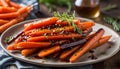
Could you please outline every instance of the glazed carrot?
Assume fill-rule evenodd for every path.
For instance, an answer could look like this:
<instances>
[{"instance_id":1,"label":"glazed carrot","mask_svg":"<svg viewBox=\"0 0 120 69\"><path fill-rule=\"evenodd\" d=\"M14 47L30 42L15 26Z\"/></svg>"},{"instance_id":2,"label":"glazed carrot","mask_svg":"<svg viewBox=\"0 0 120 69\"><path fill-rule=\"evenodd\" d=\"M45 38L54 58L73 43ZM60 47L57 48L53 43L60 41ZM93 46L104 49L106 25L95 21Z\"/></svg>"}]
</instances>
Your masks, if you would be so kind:
<instances>
[{"instance_id":1,"label":"glazed carrot","mask_svg":"<svg viewBox=\"0 0 120 69\"><path fill-rule=\"evenodd\" d=\"M61 49L59 45L57 46L53 46L53 47L41 50L38 54L39 57L44 57L56 52L60 51Z\"/></svg>"},{"instance_id":2,"label":"glazed carrot","mask_svg":"<svg viewBox=\"0 0 120 69\"><path fill-rule=\"evenodd\" d=\"M17 48L16 49L17 44L12 44L7 46L7 50L21 50Z\"/></svg>"},{"instance_id":3,"label":"glazed carrot","mask_svg":"<svg viewBox=\"0 0 120 69\"><path fill-rule=\"evenodd\" d=\"M10 19L15 18L19 16L19 13L13 12L9 13L4 13L0 14L0 19Z\"/></svg>"},{"instance_id":4,"label":"glazed carrot","mask_svg":"<svg viewBox=\"0 0 120 69\"><path fill-rule=\"evenodd\" d=\"M85 29L90 28L95 25L95 23L91 21L92 22L84 22L80 23L76 26L78 26L78 28L82 28L82 30L87 30Z\"/></svg>"},{"instance_id":5,"label":"glazed carrot","mask_svg":"<svg viewBox=\"0 0 120 69\"><path fill-rule=\"evenodd\" d=\"M2 6L7 7L9 6L7 2L5 1L7 0L0 0L0 1L2 5Z\"/></svg>"},{"instance_id":6,"label":"glazed carrot","mask_svg":"<svg viewBox=\"0 0 120 69\"><path fill-rule=\"evenodd\" d=\"M26 57L36 52L38 49L23 49L21 52L22 55Z\"/></svg>"},{"instance_id":7,"label":"glazed carrot","mask_svg":"<svg viewBox=\"0 0 120 69\"><path fill-rule=\"evenodd\" d=\"M74 62L85 53L90 50L90 49L95 42L99 40L104 33L104 30L103 29L99 29L94 36L95 37L92 37L89 41L88 39L88 43L87 41L84 46L79 50L74 53L70 58L69 60L70 62ZM82 49L82 50L81 51L81 49Z\"/></svg>"},{"instance_id":8,"label":"glazed carrot","mask_svg":"<svg viewBox=\"0 0 120 69\"><path fill-rule=\"evenodd\" d=\"M42 28L40 27L51 25L55 24L58 18L56 17L52 17L50 18L45 19L35 22L36 23L25 24L25 27L24 32L29 30L37 28Z\"/></svg>"},{"instance_id":9,"label":"glazed carrot","mask_svg":"<svg viewBox=\"0 0 120 69\"><path fill-rule=\"evenodd\" d=\"M18 4L14 2L10 2L10 6L11 6L18 9L22 7Z\"/></svg>"},{"instance_id":10,"label":"glazed carrot","mask_svg":"<svg viewBox=\"0 0 120 69\"><path fill-rule=\"evenodd\" d=\"M98 41L94 44L92 45L91 49L93 49L102 45L106 43L106 41L107 43L110 38L111 38L110 34L109 36L104 36Z\"/></svg>"},{"instance_id":11,"label":"glazed carrot","mask_svg":"<svg viewBox=\"0 0 120 69\"><path fill-rule=\"evenodd\" d=\"M32 37L28 38L28 40L26 41L31 42L41 41L50 40L59 40L68 39L77 38L81 38L83 36L80 34L74 34L70 33L72 34L69 34L65 35L67 34L62 34L50 36L42 36Z\"/></svg>"},{"instance_id":12,"label":"glazed carrot","mask_svg":"<svg viewBox=\"0 0 120 69\"><path fill-rule=\"evenodd\" d=\"M32 8L30 6L27 6L20 8L17 12L20 14L24 13L30 10Z\"/></svg>"},{"instance_id":13,"label":"glazed carrot","mask_svg":"<svg viewBox=\"0 0 120 69\"><path fill-rule=\"evenodd\" d=\"M16 21L18 20L14 19L9 22L1 26L0 27L0 33L1 33L7 29L9 27L18 22Z\"/></svg>"},{"instance_id":14,"label":"glazed carrot","mask_svg":"<svg viewBox=\"0 0 120 69\"><path fill-rule=\"evenodd\" d=\"M26 14L23 14L17 18L12 20L9 22L1 26L0 27L0 33L1 33L7 29L9 27L23 20L24 20L24 19L28 14L29 13L24 13Z\"/></svg>"},{"instance_id":15,"label":"glazed carrot","mask_svg":"<svg viewBox=\"0 0 120 69\"><path fill-rule=\"evenodd\" d=\"M0 26L9 22L10 21L6 20L0 19Z\"/></svg>"},{"instance_id":16,"label":"glazed carrot","mask_svg":"<svg viewBox=\"0 0 120 69\"><path fill-rule=\"evenodd\" d=\"M63 60L69 56L73 53L78 49L80 48L80 46L76 46L72 48L67 50L64 50L60 56L60 59Z\"/></svg>"},{"instance_id":17,"label":"glazed carrot","mask_svg":"<svg viewBox=\"0 0 120 69\"><path fill-rule=\"evenodd\" d=\"M20 42L17 44L17 48L27 49L34 48L43 48L48 47L52 44L49 42Z\"/></svg>"},{"instance_id":18,"label":"glazed carrot","mask_svg":"<svg viewBox=\"0 0 120 69\"><path fill-rule=\"evenodd\" d=\"M59 24L63 26L68 25L70 24L66 21L58 20L57 20L56 24ZM79 21L81 20L77 19L73 21L75 24L79 24L81 22Z\"/></svg>"},{"instance_id":19,"label":"glazed carrot","mask_svg":"<svg viewBox=\"0 0 120 69\"><path fill-rule=\"evenodd\" d=\"M5 13L16 12L18 10L16 8L12 7L0 7L0 13Z\"/></svg>"},{"instance_id":20,"label":"glazed carrot","mask_svg":"<svg viewBox=\"0 0 120 69\"><path fill-rule=\"evenodd\" d=\"M93 49L102 45L107 42L108 42L108 40L112 37L110 36L105 36L103 37L98 41L92 45L91 49ZM61 61L62 60L66 58L73 53L75 52L73 51L75 51L79 48L81 47L77 46L73 48L72 49L63 51L61 55L60 56Z\"/></svg>"},{"instance_id":21,"label":"glazed carrot","mask_svg":"<svg viewBox=\"0 0 120 69\"><path fill-rule=\"evenodd\" d=\"M72 26L67 26L69 27L58 28L50 29L52 30L45 29L34 32L33 32L28 35L33 36L38 36L42 35L46 33L48 34L53 33L54 34L55 33L59 33L63 31L71 32L75 30L74 29Z\"/></svg>"}]
</instances>

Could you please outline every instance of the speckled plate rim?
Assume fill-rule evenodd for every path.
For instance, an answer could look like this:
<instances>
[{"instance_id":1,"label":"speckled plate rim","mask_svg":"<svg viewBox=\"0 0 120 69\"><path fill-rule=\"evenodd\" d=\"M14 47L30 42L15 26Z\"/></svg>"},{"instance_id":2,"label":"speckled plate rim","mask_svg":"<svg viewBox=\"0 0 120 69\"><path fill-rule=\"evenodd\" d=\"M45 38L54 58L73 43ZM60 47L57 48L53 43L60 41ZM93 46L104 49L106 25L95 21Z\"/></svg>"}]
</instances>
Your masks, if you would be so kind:
<instances>
[{"instance_id":1,"label":"speckled plate rim","mask_svg":"<svg viewBox=\"0 0 120 69\"><path fill-rule=\"evenodd\" d=\"M2 33L0 40L0 44L4 51L11 56L15 58L24 62L25 62L37 65L43 66L56 67L66 67L77 66L81 66L95 63L102 61L111 57L116 54L119 50L120 48L120 44L119 45L118 43L117 48L112 54L108 55L105 57L94 60L92 60L81 62L69 63L71 62L67 63L59 63L61 64L53 63L47 63L43 64L42 62L36 62L32 60L20 57L19 57L8 51L5 47L3 41L4 43L3 39L5 38L3 38L7 32L15 27L16 27L23 24L35 21L40 20L38 19L32 19L34 20L30 20L24 21L20 23L13 26L12 26L6 30L6 31ZM96 23L98 25L106 28L113 32L117 37L119 42L120 43L120 38L119 40L120 36L118 34L111 29L103 25ZM92 20L84 18L80 18L80 19L85 20L92 21Z\"/></svg>"}]
</instances>

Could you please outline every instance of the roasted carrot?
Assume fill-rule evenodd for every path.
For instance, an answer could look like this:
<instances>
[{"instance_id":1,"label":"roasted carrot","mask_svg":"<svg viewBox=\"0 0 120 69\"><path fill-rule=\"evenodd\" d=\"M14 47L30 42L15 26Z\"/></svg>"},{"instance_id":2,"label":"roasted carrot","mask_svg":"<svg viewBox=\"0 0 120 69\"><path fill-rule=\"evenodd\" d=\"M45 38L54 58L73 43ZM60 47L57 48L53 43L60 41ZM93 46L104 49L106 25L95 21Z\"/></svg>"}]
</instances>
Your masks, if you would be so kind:
<instances>
[{"instance_id":1,"label":"roasted carrot","mask_svg":"<svg viewBox=\"0 0 120 69\"><path fill-rule=\"evenodd\" d=\"M32 48L43 48L48 47L52 44L49 42L20 42L17 44L17 48L29 49Z\"/></svg>"},{"instance_id":2,"label":"roasted carrot","mask_svg":"<svg viewBox=\"0 0 120 69\"><path fill-rule=\"evenodd\" d=\"M60 51L61 49L59 45L55 46L54 46L50 48L41 50L38 54L39 57L45 57L56 52Z\"/></svg>"},{"instance_id":3,"label":"roasted carrot","mask_svg":"<svg viewBox=\"0 0 120 69\"><path fill-rule=\"evenodd\" d=\"M0 14L0 19L10 19L15 18L19 16L19 13L13 12L9 13L4 13Z\"/></svg>"},{"instance_id":4,"label":"roasted carrot","mask_svg":"<svg viewBox=\"0 0 120 69\"><path fill-rule=\"evenodd\" d=\"M92 47L92 46L96 41L98 41L104 33L104 30L103 29L99 29L96 33L91 39L86 42L85 45L80 50L77 50L70 58L69 60L70 62L75 62L78 58L81 57L83 54L90 50L91 47ZM82 50L81 50L82 49Z\"/></svg>"},{"instance_id":5,"label":"roasted carrot","mask_svg":"<svg viewBox=\"0 0 120 69\"><path fill-rule=\"evenodd\" d=\"M109 36L104 36L98 41L92 45L91 49L93 49L102 45L106 43L106 41L107 43L110 38L111 38L110 34Z\"/></svg>"},{"instance_id":6,"label":"roasted carrot","mask_svg":"<svg viewBox=\"0 0 120 69\"><path fill-rule=\"evenodd\" d=\"M56 24L59 24L63 26L68 25L70 24L66 21L58 20L57 20ZM77 19L73 21L75 24L79 24L81 22L79 21L81 20Z\"/></svg>"},{"instance_id":7,"label":"roasted carrot","mask_svg":"<svg viewBox=\"0 0 120 69\"><path fill-rule=\"evenodd\" d=\"M92 22L84 22L77 24L78 28L82 28L82 30L86 30L86 29L90 28L95 25L95 23L91 21Z\"/></svg>"},{"instance_id":8,"label":"roasted carrot","mask_svg":"<svg viewBox=\"0 0 120 69\"><path fill-rule=\"evenodd\" d=\"M9 27L18 22L16 21L18 20L14 19L9 22L1 26L0 27L0 33L1 33L7 29Z\"/></svg>"},{"instance_id":9,"label":"roasted carrot","mask_svg":"<svg viewBox=\"0 0 120 69\"><path fill-rule=\"evenodd\" d=\"M5 13L16 12L18 10L16 8L12 7L0 7L0 13Z\"/></svg>"},{"instance_id":10,"label":"roasted carrot","mask_svg":"<svg viewBox=\"0 0 120 69\"><path fill-rule=\"evenodd\" d=\"M44 29L39 31L33 32L28 35L33 36L38 36L42 35L46 33L48 34L53 33L54 34L55 33L59 33L63 31L71 32L75 30L74 29L72 26L67 26L69 27L58 28L50 29L52 30Z\"/></svg>"},{"instance_id":11,"label":"roasted carrot","mask_svg":"<svg viewBox=\"0 0 120 69\"><path fill-rule=\"evenodd\" d=\"M0 27L0 33L1 33L7 29L9 27L23 20L24 20L24 19L28 14L29 13L24 13L26 14L23 14L15 19L14 19L7 23L1 26Z\"/></svg>"},{"instance_id":12,"label":"roasted carrot","mask_svg":"<svg viewBox=\"0 0 120 69\"><path fill-rule=\"evenodd\" d=\"M58 18L56 17L53 17L45 19L35 22L36 23L25 24L25 27L24 32L25 32L29 30L37 28L42 28L40 27L51 25L55 24Z\"/></svg>"},{"instance_id":13,"label":"roasted carrot","mask_svg":"<svg viewBox=\"0 0 120 69\"><path fill-rule=\"evenodd\" d=\"M65 50L61 53L60 58L62 60L63 60L69 56L73 53L78 49L80 48L80 46L76 46L70 49L66 50Z\"/></svg>"},{"instance_id":14,"label":"roasted carrot","mask_svg":"<svg viewBox=\"0 0 120 69\"><path fill-rule=\"evenodd\" d=\"M80 22L80 20L74 20L74 22L77 26L83 30L88 29L86 28L90 28L96 24L92 21L86 22ZM55 23L58 24L62 25L62 26L70 24L66 21L63 21L59 20Z\"/></svg>"},{"instance_id":15,"label":"roasted carrot","mask_svg":"<svg viewBox=\"0 0 120 69\"><path fill-rule=\"evenodd\" d=\"M6 20L0 19L0 26L9 22L9 20Z\"/></svg>"},{"instance_id":16,"label":"roasted carrot","mask_svg":"<svg viewBox=\"0 0 120 69\"><path fill-rule=\"evenodd\" d=\"M17 44L12 44L7 46L7 50L22 50L19 48L20 49L16 48Z\"/></svg>"},{"instance_id":17,"label":"roasted carrot","mask_svg":"<svg viewBox=\"0 0 120 69\"><path fill-rule=\"evenodd\" d=\"M2 5L2 6L7 7L9 6L7 2L5 1L7 0L0 0L0 1Z\"/></svg>"},{"instance_id":18,"label":"roasted carrot","mask_svg":"<svg viewBox=\"0 0 120 69\"><path fill-rule=\"evenodd\" d=\"M36 52L38 49L23 49L21 52L22 55L26 57Z\"/></svg>"},{"instance_id":19,"label":"roasted carrot","mask_svg":"<svg viewBox=\"0 0 120 69\"><path fill-rule=\"evenodd\" d=\"M17 11L19 14L22 14L30 10L32 8L30 6L26 6L21 8Z\"/></svg>"},{"instance_id":20,"label":"roasted carrot","mask_svg":"<svg viewBox=\"0 0 120 69\"><path fill-rule=\"evenodd\" d=\"M105 36L101 38L100 39L100 40L93 44L91 48L92 49L93 49L102 45L107 42L108 42L108 40L112 37L110 36ZM77 46L73 48L68 50L63 51L61 55L60 56L61 61L62 60L66 58L73 53L75 52L73 51L75 51L79 48L81 47Z\"/></svg>"},{"instance_id":21,"label":"roasted carrot","mask_svg":"<svg viewBox=\"0 0 120 69\"><path fill-rule=\"evenodd\" d=\"M32 37L28 38L28 40L26 41L31 42L41 41L50 40L59 40L68 39L77 38L81 38L82 35L80 34L73 34L75 33L71 34L73 33L66 35L67 34L62 34L49 36L42 36Z\"/></svg>"},{"instance_id":22,"label":"roasted carrot","mask_svg":"<svg viewBox=\"0 0 120 69\"><path fill-rule=\"evenodd\" d=\"M11 6L18 9L22 7L18 4L14 2L10 2L10 6Z\"/></svg>"}]
</instances>

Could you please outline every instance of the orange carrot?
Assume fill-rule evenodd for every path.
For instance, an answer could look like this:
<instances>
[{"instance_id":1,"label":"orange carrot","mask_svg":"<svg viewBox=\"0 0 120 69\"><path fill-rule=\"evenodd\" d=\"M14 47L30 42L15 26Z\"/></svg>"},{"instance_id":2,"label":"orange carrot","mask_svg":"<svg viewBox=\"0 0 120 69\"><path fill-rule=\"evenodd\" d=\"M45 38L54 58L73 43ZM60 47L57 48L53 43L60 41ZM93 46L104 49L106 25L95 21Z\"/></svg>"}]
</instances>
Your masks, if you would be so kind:
<instances>
[{"instance_id":1,"label":"orange carrot","mask_svg":"<svg viewBox=\"0 0 120 69\"><path fill-rule=\"evenodd\" d=\"M73 22L80 28L83 30L88 29L86 28L90 28L96 24L92 21L90 22L91 21L87 22L88 21L84 22L80 22L80 20L74 20ZM62 25L62 26L70 24L66 21L63 21L59 20L55 23L58 24Z\"/></svg>"},{"instance_id":2,"label":"orange carrot","mask_svg":"<svg viewBox=\"0 0 120 69\"><path fill-rule=\"evenodd\" d=\"M81 57L82 55L85 54L86 52L89 51L90 49L95 42L98 41L104 33L104 30L103 29L100 29L96 32L96 34L94 35L94 37L91 38L90 40L88 40L88 42L86 42L86 44L82 48L74 53L70 58L69 60L70 62L75 62L79 57ZM82 49L82 50L81 50Z\"/></svg>"},{"instance_id":3,"label":"orange carrot","mask_svg":"<svg viewBox=\"0 0 120 69\"><path fill-rule=\"evenodd\" d=\"M58 18L56 17L52 17L50 18L45 19L35 22L36 23L25 24L25 27L24 32L29 30L37 28L42 28L40 27L51 25L55 24Z\"/></svg>"},{"instance_id":4,"label":"orange carrot","mask_svg":"<svg viewBox=\"0 0 120 69\"><path fill-rule=\"evenodd\" d=\"M26 57L36 52L38 49L23 49L21 52L22 55Z\"/></svg>"},{"instance_id":5,"label":"orange carrot","mask_svg":"<svg viewBox=\"0 0 120 69\"><path fill-rule=\"evenodd\" d=\"M54 34L55 33L59 33L63 31L71 32L75 30L74 29L72 26L67 26L69 27L58 28L50 29L52 30L45 29L34 32L33 32L28 35L33 36L38 36L42 35L46 33L48 34L53 33Z\"/></svg>"},{"instance_id":6,"label":"orange carrot","mask_svg":"<svg viewBox=\"0 0 120 69\"><path fill-rule=\"evenodd\" d=\"M0 27L0 33L1 33L7 29L9 27L23 20L24 20L24 19L28 14L29 13L24 13L26 14L23 14L15 19L14 19L7 23L1 26Z\"/></svg>"},{"instance_id":7,"label":"orange carrot","mask_svg":"<svg viewBox=\"0 0 120 69\"><path fill-rule=\"evenodd\" d=\"M0 26L9 22L10 21L6 20L0 19Z\"/></svg>"},{"instance_id":8,"label":"orange carrot","mask_svg":"<svg viewBox=\"0 0 120 69\"><path fill-rule=\"evenodd\" d=\"M7 0L0 0L0 1L2 5L2 6L7 7L9 6L7 2L5 1Z\"/></svg>"},{"instance_id":9,"label":"orange carrot","mask_svg":"<svg viewBox=\"0 0 120 69\"><path fill-rule=\"evenodd\" d=\"M38 54L39 57L44 57L56 52L57 52L61 50L60 46L53 46L53 47L41 50Z\"/></svg>"},{"instance_id":10,"label":"orange carrot","mask_svg":"<svg viewBox=\"0 0 120 69\"><path fill-rule=\"evenodd\" d=\"M26 6L21 8L17 11L19 14L22 14L29 11L31 8L30 6Z\"/></svg>"},{"instance_id":11,"label":"orange carrot","mask_svg":"<svg viewBox=\"0 0 120 69\"><path fill-rule=\"evenodd\" d=\"M69 56L73 53L78 49L80 48L80 46L76 46L68 50L63 51L61 55L60 54L60 59L63 60Z\"/></svg>"},{"instance_id":12,"label":"orange carrot","mask_svg":"<svg viewBox=\"0 0 120 69\"><path fill-rule=\"evenodd\" d=\"M105 36L103 37L98 41L92 45L91 49L93 49L102 45L106 43L107 41L108 43L108 40L112 37L110 36ZM81 47L77 46L69 50L66 50L61 54L60 59L62 60L66 58L73 53L75 52L73 51L75 51L79 48Z\"/></svg>"},{"instance_id":13,"label":"orange carrot","mask_svg":"<svg viewBox=\"0 0 120 69\"><path fill-rule=\"evenodd\" d=\"M63 26L68 25L70 24L66 21L58 20L57 20L56 24L59 24ZM75 24L79 24L81 22L79 21L81 20L77 19L73 21Z\"/></svg>"},{"instance_id":14,"label":"orange carrot","mask_svg":"<svg viewBox=\"0 0 120 69\"><path fill-rule=\"evenodd\" d=\"M49 42L20 42L17 44L17 48L27 49L34 48L43 48L48 47L52 44Z\"/></svg>"},{"instance_id":15,"label":"orange carrot","mask_svg":"<svg viewBox=\"0 0 120 69\"><path fill-rule=\"evenodd\" d=\"M26 41L31 42L41 41L50 40L61 40L66 39L77 38L81 38L82 35L80 34L71 34L73 33L66 35L67 34L62 34L50 36L42 36L32 37L28 38L28 40Z\"/></svg>"},{"instance_id":16,"label":"orange carrot","mask_svg":"<svg viewBox=\"0 0 120 69\"><path fill-rule=\"evenodd\" d=\"M12 7L0 7L0 13L5 13L16 12L18 10L16 8Z\"/></svg>"},{"instance_id":17,"label":"orange carrot","mask_svg":"<svg viewBox=\"0 0 120 69\"><path fill-rule=\"evenodd\" d=\"M95 25L95 23L91 21L92 22L84 22L77 24L78 28L82 28L82 30L87 30L85 29L90 28Z\"/></svg>"},{"instance_id":18,"label":"orange carrot","mask_svg":"<svg viewBox=\"0 0 120 69\"><path fill-rule=\"evenodd\" d=\"M19 48L20 49L16 48L17 44L12 44L7 46L7 50L22 50Z\"/></svg>"},{"instance_id":19,"label":"orange carrot","mask_svg":"<svg viewBox=\"0 0 120 69\"><path fill-rule=\"evenodd\" d=\"M11 6L18 9L22 7L18 4L14 2L10 2L10 6Z\"/></svg>"},{"instance_id":20,"label":"orange carrot","mask_svg":"<svg viewBox=\"0 0 120 69\"><path fill-rule=\"evenodd\" d=\"M19 13L13 12L9 13L4 13L0 14L0 19L10 19L15 18L19 16Z\"/></svg>"},{"instance_id":21,"label":"orange carrot","mask_svg":"<svg viewBox=\"0 0 120 69\"><path fill-rule=\"evenodd\" d=\"M110 36L103 36L101 39L92 45L91 49L93 49L102 45L106 43L107 41L108 43L108 40L112 37Z\"/></svg>"}]
</instances>

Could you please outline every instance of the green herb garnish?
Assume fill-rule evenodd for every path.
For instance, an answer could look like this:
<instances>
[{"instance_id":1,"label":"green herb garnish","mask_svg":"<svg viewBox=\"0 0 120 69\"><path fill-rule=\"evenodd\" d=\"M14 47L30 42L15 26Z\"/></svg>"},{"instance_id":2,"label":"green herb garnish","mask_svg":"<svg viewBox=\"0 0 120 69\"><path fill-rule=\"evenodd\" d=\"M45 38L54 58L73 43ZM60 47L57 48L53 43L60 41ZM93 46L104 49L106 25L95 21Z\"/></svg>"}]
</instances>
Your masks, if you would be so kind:
<instances>
[{"instance_id":1,"label":"green herb garnish","mask_svg":"<svg viewBox=\"0 0 120 69\"><path fill-rule=\"evenodd\" d=\"M67 21L69 24L70 25L74 27L74 31L77 31L80 35L82 32L83 31L79 28L77 26L73 21L75 18L75 13L74 13L71 15L69 15L69 14L65 12L66 13L60 14L59 12L55 12L54 15L54 16L59 18L59 19L63 21Z\"/></svg>"},{"instance_id":2,"label":"green herb garnish","mask_svg":"<svg viewBox=\"0 0 120 69\"><path fill-rule=\"evenodd\" d=\"M109 11L118 7L117 6L116 4L110 4L106 7L102 9L105 11Z\"/></svg>"},{"instance_id":3,"label":"green herb garnish","mask_svg":"<svg viewBox=\"0 0 120 69\"><path fill-rule=\"evenodd\" d=\"M10 36L8 37L6 37L5 40L6 43L10 43L8 42L14 37Z\"/></svg>"},{"instance_id":4,"label":"green herb garnish","mask_svg":"<svg viewBox=\"0 0 120 69\"><path fill-rule=\"evenodd\" d=\"M116 31L120 31L120 24L118 23L118 19L116 19L111 17L107 17L107 16L103 18L106 23L107 21L107 23L112 25L114 30Z\"/></svg>"}]
</instances>

